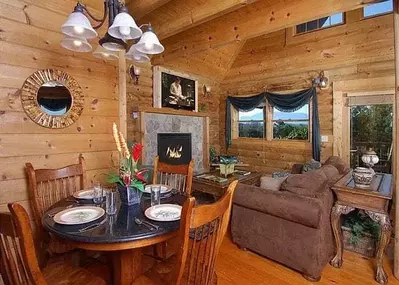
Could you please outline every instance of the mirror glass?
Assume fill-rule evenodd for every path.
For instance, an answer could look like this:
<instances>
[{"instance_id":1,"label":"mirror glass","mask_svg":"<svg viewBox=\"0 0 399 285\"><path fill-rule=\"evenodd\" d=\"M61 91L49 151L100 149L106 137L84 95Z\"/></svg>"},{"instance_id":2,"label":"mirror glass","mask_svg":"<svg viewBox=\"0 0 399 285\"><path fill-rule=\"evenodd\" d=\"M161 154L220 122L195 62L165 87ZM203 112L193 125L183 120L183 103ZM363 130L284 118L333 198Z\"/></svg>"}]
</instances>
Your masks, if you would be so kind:
<instances>
[{"instance_id":1,"label":"mirror glass","mask_svg":"<svg viewBox=\"0 0 399 285\"><path fill-rule=\"evenodd\" d=\"M39 89L37 93L37 101L42 111L49 115L56 116L61 116L67 113L71 107L72 103L72 96L69 90L62 84L56 81L50 81L43 84Z\"/></svg>"}]
</instances>

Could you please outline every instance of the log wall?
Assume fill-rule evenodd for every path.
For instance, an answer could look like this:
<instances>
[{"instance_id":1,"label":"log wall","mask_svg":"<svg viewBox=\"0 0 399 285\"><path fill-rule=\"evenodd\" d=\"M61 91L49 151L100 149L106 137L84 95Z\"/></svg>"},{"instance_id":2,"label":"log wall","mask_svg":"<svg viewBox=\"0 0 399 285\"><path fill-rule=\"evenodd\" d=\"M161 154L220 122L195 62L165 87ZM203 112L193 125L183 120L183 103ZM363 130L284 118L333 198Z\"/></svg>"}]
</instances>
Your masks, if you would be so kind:
<instances>
[{"instance_id":1,"label":"log wall","mask_svg":"<svg viewBox=\"0 0 399 285\"><path fill-rule=\"evenodd\" d=\"M17 201L29 210L26 174L24 167L26 162L31 162L35 168L57 168L78 162L78 156L82 153L86 160L89 181L94 179L101 179L101 174L107 172L112 164L112 157L116 155L112 135L112 123L119 120L117 80L117 68L115 64L108 64L94 58L91 53L84 54L67 51L59 45L63 36L60 31L60 27L77 2L71 0L37 1L28 0L24 1L17 0L13 1L0 0L0 160L0 211L6 210L8 203ZM68 128L57 130L48 129L37 125L27 117L22 108L20 100L21 88L26 78L38 69L52 68L66 71L74 77L83 89L85 100L83 114L77 122ZM98 45L93 41L93 49Z\"/></svg>"},{"instance_id":2,"label":"log wall","mask_svg":"<svg viewBox=\"0 0 399 285\"><path fill-rule=\"evenodd\" d=\"M394 89L394 81L393 22L391 14L368 19L361 19L361 10L356 10L346 13L346 24L302 35L295 36L292 28L279 31L247 41L239 53L234 63L221 84L220 113L220 145L225 149L224 137L225 127L225 100L228 95L237 96L247 96L261 93L266 90L274 92L311 88L311 79L315 77L323 70L329 79L330 85L328 89L318 91L321 134L329 138L328 143L322 143L322 160L333 154L333 86L339 82L339 86L347 86L342 82L351 82L345 91L358 92ZM294 162L305 162L311 158L311 146L310 142L288 141L266 141L258 139L236 139L229 150L230 154L238 155L244 162L251 164L253 169L270 173L279 170L289 170ZM361 85L356 83L361 79L366 79L368 83L366 88L363 80ZM342 120L341 116L335 120Z\"/></svg>"}]
</instances>

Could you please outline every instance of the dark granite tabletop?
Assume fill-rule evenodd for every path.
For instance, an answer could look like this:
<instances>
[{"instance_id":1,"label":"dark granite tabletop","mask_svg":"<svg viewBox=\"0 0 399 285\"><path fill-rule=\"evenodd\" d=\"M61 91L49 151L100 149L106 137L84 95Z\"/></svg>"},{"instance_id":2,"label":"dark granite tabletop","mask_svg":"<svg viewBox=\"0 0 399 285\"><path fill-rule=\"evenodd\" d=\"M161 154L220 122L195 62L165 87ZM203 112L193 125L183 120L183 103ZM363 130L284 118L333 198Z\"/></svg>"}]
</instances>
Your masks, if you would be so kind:
<instances>
[{"instance_id":1,"label":"dark granite tabletop","mask_svg":"<svg viewBox=\"0 0 399 285\"><path fill-rule=\"evenodd\" d=\"M150 205L150 197L147 195L142 195L141 205L126 206L119 204L117 213L114 215L105 215L101 218L91 223L87 223L82 225L63 225L55 223L53 219L47 214L53 214L64 209L69 206L78 207L84 205L93 205L92 201L86 202L80 199L78 204L72 196L59 202L54 205L43 215L42 222L45 229L63 239L76 242L99 243L118 243L136 241L155 237L178 230L181 221L167 222L158 222L150 220L145 217L144 212ZM179 195L174 195L168 198L161 199L161 204L178 204L183 205L186 197ZM142 219L159 226L158 230L152 231L143 225L137 225L134 220L135 217ZM103 224L88 231L79 232L79 230L93 223L101 222L103 219L107 219ZM105 203L101 206L105 209Z\"/></svg>"}]
</instances>

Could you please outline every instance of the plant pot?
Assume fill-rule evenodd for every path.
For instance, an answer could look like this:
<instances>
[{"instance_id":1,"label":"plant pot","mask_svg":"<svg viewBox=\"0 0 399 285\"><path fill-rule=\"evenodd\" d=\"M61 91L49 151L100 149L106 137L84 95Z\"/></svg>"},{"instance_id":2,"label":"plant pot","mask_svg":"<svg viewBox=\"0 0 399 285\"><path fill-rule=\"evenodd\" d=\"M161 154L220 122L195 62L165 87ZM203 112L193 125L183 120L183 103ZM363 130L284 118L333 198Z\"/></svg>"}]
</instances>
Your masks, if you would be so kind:
<instances>
[{"instance_id":1,"label":"plant pot","mask_svg":"<svg viewBox=\"0 0 399 285\"><path fill-rule=\"evenodd\" d=\"M137 188L129 186L130 187L125 187L124 185L118 184L117 185L120 196L121 203L128 206L140 204L141 200L142 193Z\"/></svg>"},{"instance_id":2,"label":"plant pot","mask_svg":"<svg viewBox=\"0 0 399 285\"><path fill-rule=\"evenodd\" d=\"M360 239L358 243L354 244L350 243L350 238L352 234L350 228L343 226L342 225L343 239L343 243L344 249L358 253L364 256L370 257L374 257L376 253L376 245L378 241L376 241L374 237L371 234L367 233L363 233L363 235Z\"/></svg>"}]
</instances>

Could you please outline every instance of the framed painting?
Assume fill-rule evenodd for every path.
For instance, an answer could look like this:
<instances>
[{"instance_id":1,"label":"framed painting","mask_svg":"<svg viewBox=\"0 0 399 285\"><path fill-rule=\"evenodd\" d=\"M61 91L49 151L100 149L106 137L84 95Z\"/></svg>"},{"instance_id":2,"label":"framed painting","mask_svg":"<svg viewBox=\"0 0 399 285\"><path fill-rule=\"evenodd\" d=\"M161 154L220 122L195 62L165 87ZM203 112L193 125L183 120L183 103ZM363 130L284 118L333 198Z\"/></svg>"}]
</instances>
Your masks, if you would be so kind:
<instances>
[{"instance_id":1,"label":"framed painting","mask_svg":"<svg viewBox=\"0 0 399 285\"><path fill-rule=\"evenodd\" d=\"M197 112L198 110L198 80L190 75L170 70L159 66L155 66L153 72L153 93L154 108L172 108L192 111Z\"/></svg>"}]
</instances>

